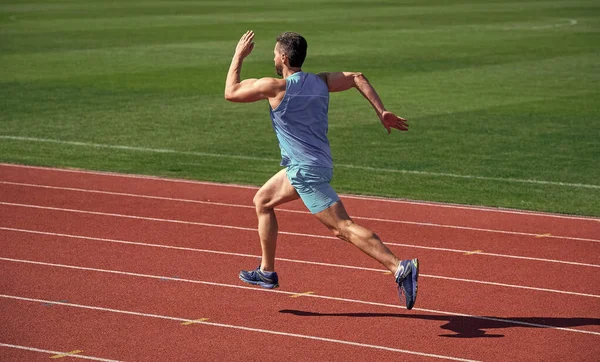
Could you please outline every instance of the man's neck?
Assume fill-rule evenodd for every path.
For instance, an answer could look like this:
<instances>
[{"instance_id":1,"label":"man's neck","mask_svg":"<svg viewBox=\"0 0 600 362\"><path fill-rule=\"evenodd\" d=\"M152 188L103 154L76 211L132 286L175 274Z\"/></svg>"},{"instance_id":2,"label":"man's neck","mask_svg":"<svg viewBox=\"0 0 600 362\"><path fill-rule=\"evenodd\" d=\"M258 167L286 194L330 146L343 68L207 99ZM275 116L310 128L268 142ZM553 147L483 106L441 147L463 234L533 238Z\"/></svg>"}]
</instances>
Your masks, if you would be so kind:
<instances>
[{"instance_id":1,"label":"man's neck","mask_svg":"<svg viewBox=\"0 0 600 362\"><path fill-rule=\"evenodd\" d=\"M295 73L300 72L302 72L302 70L300 67L297 67L293 68L284 68L282 74L283 72L283 77L284 79L290 76Z\"/></svg>"}]
</instances>

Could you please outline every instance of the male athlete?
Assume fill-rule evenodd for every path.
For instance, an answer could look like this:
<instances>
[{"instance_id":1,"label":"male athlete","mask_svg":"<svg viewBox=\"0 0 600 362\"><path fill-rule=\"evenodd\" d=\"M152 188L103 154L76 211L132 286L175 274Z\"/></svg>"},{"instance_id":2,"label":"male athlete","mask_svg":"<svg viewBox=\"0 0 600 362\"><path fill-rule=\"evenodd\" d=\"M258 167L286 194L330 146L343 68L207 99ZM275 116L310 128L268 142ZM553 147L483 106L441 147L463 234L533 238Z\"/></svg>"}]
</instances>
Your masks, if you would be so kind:
<instances>
[{"instance_id":1,"label":"male athlete","mask_svg":"<svg viewBox=\"0 0 600 362\"><path fill-rule=\"evenodd\" d=\"M254 33L248 30L238 42L226 79L225 98L233 102L252 102L263 100L269 101L272 124L279 142L282 158L281 165L286 167L274 175L259 190L253 199L258 219L258 229L262 252L261 264L257 269L249 271L242 270L239 275L241 281L267 288L279 287L277 274L274 270L278 225L274 209L279 205L300 198L311 212L340 239L351 243L382 264L392 272L398 285L400 298L404 292L407 309L412 309L417 298L418 259L400 260L389 250L373 232L356 224L348 215L341 200L330 185L333 167L329 142L327 137L329 93L356 88L373 106L381 122L389 134L392 127L402 131L408 131L406 120L386 111L380 98L365 76L360 73L348 72L304 73L301 68L306 56L307 42L301 35L291 32L279 34L274 50L274 60L276 73L284 78L268 78L240 80L242 62L254 49Z\"/></svg>"}]
</instances>

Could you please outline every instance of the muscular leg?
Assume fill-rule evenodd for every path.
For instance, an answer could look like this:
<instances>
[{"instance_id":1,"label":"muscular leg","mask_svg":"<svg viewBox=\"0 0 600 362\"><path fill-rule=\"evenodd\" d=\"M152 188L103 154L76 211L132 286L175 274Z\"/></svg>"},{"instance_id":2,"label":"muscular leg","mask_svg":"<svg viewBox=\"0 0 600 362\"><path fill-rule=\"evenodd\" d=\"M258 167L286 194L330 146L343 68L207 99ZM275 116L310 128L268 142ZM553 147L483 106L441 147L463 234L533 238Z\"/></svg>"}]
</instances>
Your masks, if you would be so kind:
<instances>
[{"instance_id":1,"label":"muscular leg","mask_svg":"<svg viewBox=\"0 0 600 362\"><path fill-rule=\"evenodd\" d=\"M400 260L382 243L378 236L368 229L354 223L348 215L341 201L340 200L327 209L314 215L335 234L334 235L343 240L351 243L370 256L378 261L393 273L397 270Z\"/></svg>"},{"instance_id":2,"label":"muscular leg","mask_svg":"<svg viewBox=\"0 0 600 362\"><path fill-rule=\"evenodd\" d=\"M253 201L255 206L258 220L258 228L262 252L261 270L266 271L274 271L276 245L278 230L278 225L274 209L277 206L282 204L300 198L296 191L290 183L286 175L286 170L282 169L264 184L256 194Z\"/></svg>"}]
</instances>

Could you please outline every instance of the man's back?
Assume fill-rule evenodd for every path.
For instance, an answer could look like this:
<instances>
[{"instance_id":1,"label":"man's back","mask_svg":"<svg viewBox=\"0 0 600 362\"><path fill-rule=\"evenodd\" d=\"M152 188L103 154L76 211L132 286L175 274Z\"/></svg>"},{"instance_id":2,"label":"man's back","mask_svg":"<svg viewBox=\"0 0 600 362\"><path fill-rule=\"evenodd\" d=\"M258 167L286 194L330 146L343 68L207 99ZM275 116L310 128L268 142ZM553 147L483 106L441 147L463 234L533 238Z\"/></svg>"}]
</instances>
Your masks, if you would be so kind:
<instances>
[{"instance_id":1,"label":"man's back","mask_svg":"<svg viewBox=\"0 0 600 362\"><path fill-rule=\"evenodd\" d=\"M327 84L316 74L301 72L296 72L286 78L286 92L280 104L270 112L273 126L280 144L282 157L282 166L292 165L306 165L333 168L329 143L327 138L328 126L328 118L329 92Z\"/></svg>"}]
</instances>

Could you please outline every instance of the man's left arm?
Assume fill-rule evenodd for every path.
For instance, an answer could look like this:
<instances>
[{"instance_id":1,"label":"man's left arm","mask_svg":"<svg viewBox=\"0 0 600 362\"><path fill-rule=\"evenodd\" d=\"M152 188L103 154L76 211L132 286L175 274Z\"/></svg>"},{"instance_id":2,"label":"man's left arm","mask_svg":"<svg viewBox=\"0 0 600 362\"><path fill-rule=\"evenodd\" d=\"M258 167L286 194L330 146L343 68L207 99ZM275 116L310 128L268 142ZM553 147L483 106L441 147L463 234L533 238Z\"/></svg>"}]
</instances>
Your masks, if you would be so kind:
<instances>
[{"instance_id":1,"label":"man's left arm","mask_svg":"<svg viewBox=\"0 0 600 362\"><path fill-rule=\"evenodd\" d=\"M325 72L317 74L327 85L330 92L337 92L344 91L355 88L368 100L376 112L382 124L390 135L391 129L395 128L401 131L408 131L408 125L406 119L400 117L393 113L386 110L378 94L365 76L359 72Z\"/></svg>"}]
</instances>

